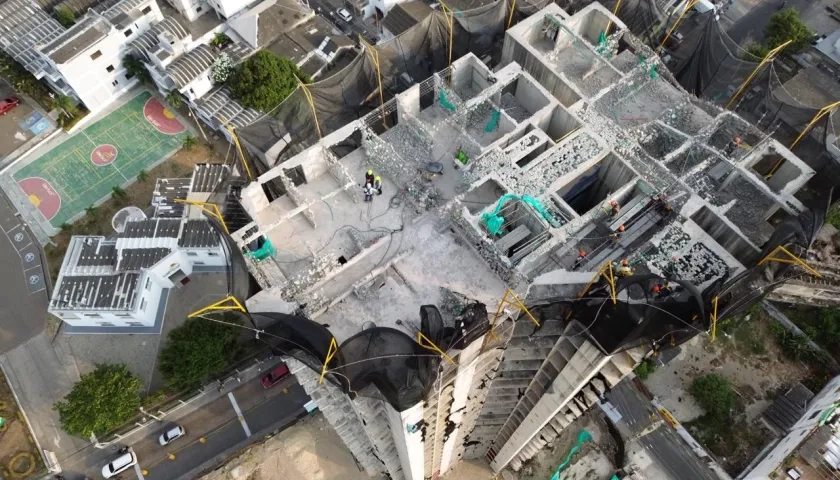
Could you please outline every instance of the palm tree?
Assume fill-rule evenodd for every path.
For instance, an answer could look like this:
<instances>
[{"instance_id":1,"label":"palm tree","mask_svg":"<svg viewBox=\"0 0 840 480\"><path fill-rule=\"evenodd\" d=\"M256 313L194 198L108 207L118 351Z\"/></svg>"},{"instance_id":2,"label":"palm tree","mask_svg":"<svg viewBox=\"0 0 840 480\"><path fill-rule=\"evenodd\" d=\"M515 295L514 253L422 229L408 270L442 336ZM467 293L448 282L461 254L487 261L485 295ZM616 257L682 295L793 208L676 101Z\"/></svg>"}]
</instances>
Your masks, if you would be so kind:
<instances>
[{"instance_id":1,"label":"palm tree","mask_svg":"<svg viewBox=\"0 0 840 480\"><path fill-rule=\"evenodd\" d=\"M78 112L78 108L74 99L65 95L58 94L55 98L52 99L52 108L59 110L59 125L64 127L65 123L75 117Z\"/></svg>"},{"instance_id":2,"label":"palm tree","mask_svg":"<svg viewBox=\"0 0 840 480\"><path fill-rule=\"evenodd\" d=\"M185 150L190 151L198 144L198 141L195 136L191 135L192 134L187 134L187 136L183 138L182 146Z\"/></svg>"},{"instance_id":3,"label":"palm tree","mask_svg":"<svg viewBox=\"0 0 840 480\"><path fill-rule=\"evenodd\" d=\"M168 104L174 108L180 108L183 104L183 99L179 91L175 89L173 89L166 92L165 100Z\"/></svg>"},{"instance_id":4,"label":"palm tree","mask_svg":"<svg viewBox=\"0 0 840 480\"><path fill-rule=\"evenodd\" d=\"M86 206L85 211L88 216L94 216L97 210L97 207L93 205L91 205L87 207Z\"/></svg>"},{"instance_id":5,"label":"palm tree","mask_svg":"<svg viewBox=\"0 0 840 480\"><path fill-rule=\"evenodd\" d=\"M114 186L113 188L112 186L112 198L117 199L122 199L127 197L127 193L125 190L118 186Z\"/></svg>"},{"instance_id":6,"label":"palm tree","mask_svg":"<svg viewBox=\"0 0 840 480\"><path fill-rule=\"evenodd\" d=\"M65 222L60 225L60 229L63 231L69 231L72 227L70 223Z\"/></svg>"},{"instance_id":7,"label":"palm tree","mask_svg":"<svg viewBox=\"0 0 840 480\"><path fill-rule=\"evenodd\" d=\"M138 173L137 177L138 181L143 182L148 178L148 173L144 170L140 170Z\"/></svg>"}]
</instances>

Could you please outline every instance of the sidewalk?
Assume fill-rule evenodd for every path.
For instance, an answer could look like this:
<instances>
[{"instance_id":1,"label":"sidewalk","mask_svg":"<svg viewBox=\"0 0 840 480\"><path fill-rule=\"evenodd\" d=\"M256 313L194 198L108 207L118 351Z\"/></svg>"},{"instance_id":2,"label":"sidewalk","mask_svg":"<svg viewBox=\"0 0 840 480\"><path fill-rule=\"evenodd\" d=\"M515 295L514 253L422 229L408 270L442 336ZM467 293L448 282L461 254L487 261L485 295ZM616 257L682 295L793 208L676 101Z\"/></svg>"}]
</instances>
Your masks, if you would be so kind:
<instances>
[{"instance_id":1,"label":"sidewalk","mask_svg":"<svg viewBox=\"0 0 840 480\"><path fill-rule=\"evenodd\" d=\"M80 377L75 365L66 355L61 348L53 345L44 331L0 357L0 365L19 401L21 409L25 411L35 436L42 449L54 452L60 458L71 456L86 448L90 444L81 439L69 436L60 429L58 414L52 409L54 400L65 395Z\"/></svg>"}]
</instances>

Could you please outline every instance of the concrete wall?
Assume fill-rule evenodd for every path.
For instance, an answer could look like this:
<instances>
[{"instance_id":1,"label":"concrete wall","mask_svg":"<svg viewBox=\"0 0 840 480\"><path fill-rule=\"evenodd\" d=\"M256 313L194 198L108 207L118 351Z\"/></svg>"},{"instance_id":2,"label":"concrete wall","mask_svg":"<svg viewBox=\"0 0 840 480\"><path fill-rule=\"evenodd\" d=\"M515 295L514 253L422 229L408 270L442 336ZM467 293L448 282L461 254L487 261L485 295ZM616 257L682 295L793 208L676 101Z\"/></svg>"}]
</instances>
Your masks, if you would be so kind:
<instances>
[{"instance_id":1,"label":"concrete wall","mask_svg":"<svg viewBox=\"0 0 840 480\"><path fill-rule=\"evenodd\" d=\"M351 452L355 458L368 474L372 476L384 471L383 464L374 453L373 447L370 440L366 434L364 425L351 400L335 386L327 381L319 384L319 375L300 361L290 357L282 357L312 400L317 404L319 409Z\"/></svg>"}]
</instances>

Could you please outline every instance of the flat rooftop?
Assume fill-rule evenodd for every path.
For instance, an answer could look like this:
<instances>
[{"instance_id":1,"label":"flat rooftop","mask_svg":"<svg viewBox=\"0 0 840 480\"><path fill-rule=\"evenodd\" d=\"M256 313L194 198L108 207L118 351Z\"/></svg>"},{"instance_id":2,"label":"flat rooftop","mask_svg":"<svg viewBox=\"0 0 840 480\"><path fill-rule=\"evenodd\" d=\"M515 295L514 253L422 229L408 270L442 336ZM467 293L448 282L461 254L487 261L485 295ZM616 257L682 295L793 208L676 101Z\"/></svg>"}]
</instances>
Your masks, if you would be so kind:
<instances>
[{"instance_id":1,"label":"flat rooftop","mask_svg":"<svg viewBox=\"0 0 840 480\"><path fill-rule=\"evenodd\" d=\"M71 60L81 53L96 45L96 43L106 37L112 26L105 19L92 15L88 15L50 43L41 48L42 53L48 56L57 64L63 64Z\"/></svg>"},{"instance_id":2,"label":"flat rooftop","mask_svg":"<svg viewBox=\"0 0 840 480\"><path fill-rule=\"evenodd\" d=\"M415 85L362 118L323 136L323 140L270 170L242 190L242 205L254 221L232 235L247 254L271 242L277 254L258 262L249 256L249 268L264 290L248 301L251 311L270 311L281 300L302 308L342 337L356 333L365 319L403 330L406 321L416 322L420 303L444 305L450 292L495 306L505 287L524 290L537 276L572 270L580 248L590 253L578 270L592 274L607 261L631 260L635 273L669 274L690 281L702 290L753 261L774 228L767 220L778 213L795 214L805 209L792 195L814 174L799 158L736 115L692 97L669 78L655 56L628 33L622 23L599 5L591 5L570 17L553 3L508 31L500 65L492 72L473 54L456 59L451 67ZM368 168L382 177L383 193L364 203L360 185ZM783 158L782 167L768 180L756 172L756 165ZM737 135L747 145L728 154L725 147ZM615 28L603 45L598 36L610 22ZM610 200L622 205L619 215L610 215ZM276 197L267 197L269 183L284 193ZM626 233L613 236L623 224Z\"/></svg>"}]
</instances>

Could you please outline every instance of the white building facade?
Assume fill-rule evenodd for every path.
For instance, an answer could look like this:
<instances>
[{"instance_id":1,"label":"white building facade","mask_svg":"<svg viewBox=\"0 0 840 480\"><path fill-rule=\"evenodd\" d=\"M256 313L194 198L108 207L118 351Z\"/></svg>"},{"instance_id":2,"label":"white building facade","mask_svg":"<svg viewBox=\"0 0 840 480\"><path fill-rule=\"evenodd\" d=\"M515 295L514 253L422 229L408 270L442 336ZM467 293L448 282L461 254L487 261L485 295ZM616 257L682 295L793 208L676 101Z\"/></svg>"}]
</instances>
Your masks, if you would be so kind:
<instances>
[{"instance_id":1,"label":"white building facade","mask_svg":"<svg viewBox=\"0 0 840 480\"><path fill-rule=\"evenodd\" d=\"M155 0L124 0L100 14L92 10L68 30L50 42L36 47L44 62L44 77L54 90L77 99L91 112L101 111L138 82L123 66L123 59L128 52L128 44L149 29L153 23L163 18Z\"/></svg>"}]
</instances>

